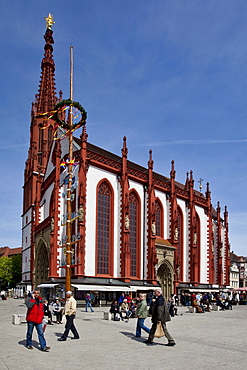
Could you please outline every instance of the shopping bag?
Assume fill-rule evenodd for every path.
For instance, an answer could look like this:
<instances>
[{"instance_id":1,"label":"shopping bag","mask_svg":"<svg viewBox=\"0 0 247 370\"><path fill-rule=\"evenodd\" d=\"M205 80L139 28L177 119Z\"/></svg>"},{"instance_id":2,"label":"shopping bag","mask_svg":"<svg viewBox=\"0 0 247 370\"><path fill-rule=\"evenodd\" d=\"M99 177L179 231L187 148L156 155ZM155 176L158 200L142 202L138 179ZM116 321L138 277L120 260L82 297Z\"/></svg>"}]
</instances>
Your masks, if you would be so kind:
<instances>
[{"instance_id":1,"label":"shopping bag","mask_svg":"<svg viewBox=\"0 0 247 370\"><path fill-rule=\"evenodd\" d=\"M45 332L48 321L47 319L43 318L42 323L42 328L43 334Z\"/></svg>"},{"instance_id":2,"label":"shopping bag","mask_svg":"<svg viewBox=\"0 0 247 370\"><path fill-rule=\"evenodd\" d=\"M155 337L159 338L164 336L165 335L163 327L161 322L159 323L157 323L156 329L154 334L154 338Z\"/></svg>"}]
</instances>

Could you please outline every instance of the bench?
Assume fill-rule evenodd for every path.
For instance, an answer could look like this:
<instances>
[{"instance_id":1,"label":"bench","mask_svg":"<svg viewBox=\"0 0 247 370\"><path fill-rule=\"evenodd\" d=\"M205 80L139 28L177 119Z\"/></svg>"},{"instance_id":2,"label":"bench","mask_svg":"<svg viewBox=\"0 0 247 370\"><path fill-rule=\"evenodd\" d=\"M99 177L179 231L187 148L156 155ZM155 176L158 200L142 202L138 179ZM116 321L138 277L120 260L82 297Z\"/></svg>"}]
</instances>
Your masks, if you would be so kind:
<instances>
[{"instance_id":1,"label":"bench","mask_svg":"<svg viewBox=\"0 0 247 370\"><path fill-rule=\"evenodd\" d=\"M220 311L220 306L216 305L217 304L212 304L212 311Z\"/></svg>"},{"instance_id":2,"label":"bench","mask_svg":"<svg viewBox=\"0 0 247 370\"><path fill-rule=\"evenodd\" d=\"M196 308L194 307L189 307L188 309L190 310L187 312L192 313L196 313Z\"/></svg>"},{"instance_id":3,"label":"bench","mask_svg":"<svg viewBox=\"0 0 247 370\"><path fill-rule=\"evenodd\" d=\"M103 313L103 319L106 320L111 320L112 315L110 311L106 311L104 312Z\"/></svg>"},{"instance_id":4,"label":"bench","mask_svg":"<svg viewBox=\"0 0 247 370\"><path fill-rule=\"evenodd\" d=\"M112 314L110 311L106 311L104 312L103 313L103 319L106 320L113 320L114 318L113 312ZM119 321L120 319L120 314L118 313L116 313L116 318L117 320L115 321Z\"/></svg>"},{"instance_id":5,"label":"bench","mask_svg":"<svg viewBox=\"0 0 247 370\"><path fill-rule=\"evenodd\" d=\"M15 325L19 325L23 322L26 322L26 314L13 314L12 317L12 323Z\"/></svg>"}]
</instances>

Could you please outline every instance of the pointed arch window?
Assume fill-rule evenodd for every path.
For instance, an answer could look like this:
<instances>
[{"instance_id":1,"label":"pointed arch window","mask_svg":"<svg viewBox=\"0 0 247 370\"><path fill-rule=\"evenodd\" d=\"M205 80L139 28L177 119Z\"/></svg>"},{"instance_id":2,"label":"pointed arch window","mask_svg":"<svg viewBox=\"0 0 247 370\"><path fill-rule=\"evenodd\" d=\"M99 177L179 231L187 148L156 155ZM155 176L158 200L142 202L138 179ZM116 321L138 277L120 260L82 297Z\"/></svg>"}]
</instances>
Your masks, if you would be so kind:
<instances>
[{"instance_id":1,"label":"pointed arch window","mask_svg":"<svg viewBox=\"0 0 247 370\"><path fill-rule=\"evenodd\" d=\"M48 147L49 149L53 141L53 130L51 126L49 126L48 129Z\"/></svg>"},{"instance_id":2,"label":"pointed arch window","mask_svg":"<svg viewBox=\"0 0 247 370\"><path fill-rule=\"evenodd\" d=\"M38 162L41 166L42 164L42 154L43 144L44 130L41 128L39 128L39 138L38 153Z\"/></svg>"},{"instance_id":3,"label":"pointed arch window","mask_svg":"<svg viewBox=\"0 0 247 370\"><path fill-rule=\"evenodd\" d=\"M177 210L177 254L177 259L176 264L178 279L183 280L183 214L181 209L178 205Z\"/></svg>"},{"instance_id":4,"label":"pointed arch window","mask_svg":"<svg viewBox=\"0 0 247 370\"><path fill-rule=\"evenodd\" d=\"M163 207L159 199L157 198L156 197L155 204L155 217L156 231L156 235L162 238L163 238L164 231L163 233L164 228L163 225L164 225L163 216Z\"/></svg>"},{"instance_id":5,"label":"pointed arch window","mask_svg":"<svg viewBox=\"0 0 247 370\"><path fill-rule=\"evenodd\" d=\"M201 251L200 231L200 218L197 212L196 213L195 224L195 228L193 244L196 248L196 252L197 258L198 267L197 272L198 270L198 276L196 277L195 278L196 281L200 282L200 262L201 254L200 249Z\"/></svg>"},{"instance_id":6,"label":"pointed arch window","mask_svg":"<svg viewBox=\"0 0 247 370\"><path fill-rule=\"evenodd\" d=\"M98 185L97 192L97 206L96 245L96 275L113 275L113 191L111 186L106 179Z\"/></svg>"},{"instance_id":7,"label":"pointed arch window","mask_svg":"<svg viewBox=\"0 0 247 370\"><path fill-rule=\"evenodd\" d=\"M140 202L138 197L135 191L132 191L129 196L129 206L130 228L129 242L130 252L130 276L140 278Z\"/></svg>"}]
</instances>

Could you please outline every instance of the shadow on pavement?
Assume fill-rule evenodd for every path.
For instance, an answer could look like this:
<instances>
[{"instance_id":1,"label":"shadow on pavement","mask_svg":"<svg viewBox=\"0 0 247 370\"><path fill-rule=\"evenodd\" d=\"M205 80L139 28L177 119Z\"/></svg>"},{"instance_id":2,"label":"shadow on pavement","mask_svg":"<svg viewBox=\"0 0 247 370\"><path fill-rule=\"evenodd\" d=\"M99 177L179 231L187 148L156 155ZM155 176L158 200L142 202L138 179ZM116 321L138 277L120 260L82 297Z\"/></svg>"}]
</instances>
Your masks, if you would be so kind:
<instances>
[{"instance_id":1,"label":"shadow on pavement","mask_svg":"<svg viewBox=\"0 0 247 370\"><path fill-rule=\"evenodd\" d=\"M32 346L35 348L39 349L39 344L36 340L32 340ZM18 342L18 344L23 346L26 347L26 340L22 340Z\"/></svg>"}]
</instances>

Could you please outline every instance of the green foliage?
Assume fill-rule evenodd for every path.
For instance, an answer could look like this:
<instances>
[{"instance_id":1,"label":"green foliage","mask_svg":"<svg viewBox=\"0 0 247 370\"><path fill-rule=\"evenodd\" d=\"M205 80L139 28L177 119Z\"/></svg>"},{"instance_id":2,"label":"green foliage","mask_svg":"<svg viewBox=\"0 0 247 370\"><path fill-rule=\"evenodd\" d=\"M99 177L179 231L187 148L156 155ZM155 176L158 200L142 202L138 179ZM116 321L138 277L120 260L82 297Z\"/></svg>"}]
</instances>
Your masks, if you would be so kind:
<instances>
[{"instance_id":1,"label":"green foliage","mask_svg":"<svg viewBox=\"0 0 247 370\"><path fill-rule=\"evenodd\" d=\"M15 255L10 258L8 257L1 257L0 260L0 277L1 285L6 287L9 286L13 286L17 283L21 281L22 260L22 256L20 255Z\"/></svg>"},{"instance_id":2,"label":"green foliage","mask_svg":"<svg viewBox=\"0 0 247 370\"><path fill-rule=\"evenodd\" d=\"M12 278L12 262L10 258L6 257L1 257L0 260L0 278L2 281L4 285L9 282L11 282Z\"/></svg>"},{"instance_id":3,"label":"green foliage","mask_svg":"<svg viewBox=\"0 0 247 370\"><path fill-rule=\"evenodd\" d=\"M22 275L22 256L20 255L15 255L11 257L12 263L12 280L11 282L16 284L17 283L21 281Z\"/></svg>"}]
</instances>

